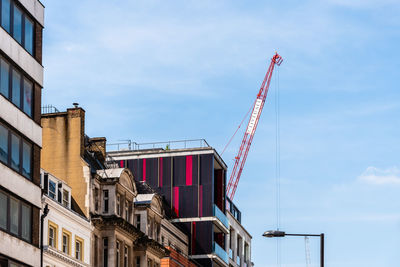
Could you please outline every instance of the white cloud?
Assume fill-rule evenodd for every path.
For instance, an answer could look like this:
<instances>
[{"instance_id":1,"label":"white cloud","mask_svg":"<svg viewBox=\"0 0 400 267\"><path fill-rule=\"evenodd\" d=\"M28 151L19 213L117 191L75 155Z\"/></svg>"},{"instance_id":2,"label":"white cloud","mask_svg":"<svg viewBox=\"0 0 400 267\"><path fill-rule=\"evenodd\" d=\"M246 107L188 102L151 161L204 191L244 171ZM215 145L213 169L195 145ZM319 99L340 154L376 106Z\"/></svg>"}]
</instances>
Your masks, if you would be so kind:
<instances>
[{"instance_id":1,"label":"white cloud","mask_svg":"<svg viewBox=\"0 0 400 267\"><path fill-rule=\"evenodd\" d=\"M371 166L370 165L358 178L358 180L364 183L372 184L377 185L400 185L400 170L396 167L394 167L386 169L379 169L375 167Z\"/></svg>"}]
</instances>

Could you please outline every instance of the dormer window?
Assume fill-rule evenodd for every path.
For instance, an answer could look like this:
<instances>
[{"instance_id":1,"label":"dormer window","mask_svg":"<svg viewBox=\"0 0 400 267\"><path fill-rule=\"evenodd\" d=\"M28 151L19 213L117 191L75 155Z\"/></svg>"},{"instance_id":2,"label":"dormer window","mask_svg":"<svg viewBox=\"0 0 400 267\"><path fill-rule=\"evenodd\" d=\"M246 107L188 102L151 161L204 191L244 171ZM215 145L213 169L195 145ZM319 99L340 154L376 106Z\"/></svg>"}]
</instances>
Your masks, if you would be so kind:
<instances>
[{"instance_id":1,"label":"dormer window","mask_svg":"<svg viewBox=\"0 0 400 267\"><path fill-rule=\"evenodd\" d=\"M56 182L53 181L49 179L49 187L48 196L53 199L56 200Z\"/></svg>"},{"instance_id":2,"label":"dormer window","mask_svg":"<svg viewBox=\"0 0 400 267\"><path fill-rule=\"evenodd\" d=\"M70 204L69 199L69 191L68 191L64 189L63 192L63 198L62 202L63 206L64 206L68 208L69 208L70 205L68 204Z\"/></svg>"}]
</instances>

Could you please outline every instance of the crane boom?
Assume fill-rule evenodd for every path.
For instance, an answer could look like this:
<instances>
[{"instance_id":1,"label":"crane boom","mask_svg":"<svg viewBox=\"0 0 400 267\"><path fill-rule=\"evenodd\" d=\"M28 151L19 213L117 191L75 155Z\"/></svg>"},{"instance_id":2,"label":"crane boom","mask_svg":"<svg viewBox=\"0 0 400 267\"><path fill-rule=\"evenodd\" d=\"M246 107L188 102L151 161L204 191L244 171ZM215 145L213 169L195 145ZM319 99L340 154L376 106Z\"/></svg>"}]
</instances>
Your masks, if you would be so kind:
<instances>
[{"instance_id":1,"label":"crane boom","mask_svg":"<svg viewBox=\"0 0 400 267\"><path fill-rule=\"evenodd\" d=\"M226 191L228 197L233 200L240 177L244 167L251 144L260 118L267 95L273 72L275 65L280 65L283 60L281 56L277 53L271 58L271 62L268 69L254 103L251 115L245 132L237 155L235 158L235 162Z\"/></svg>"}]
</instances>

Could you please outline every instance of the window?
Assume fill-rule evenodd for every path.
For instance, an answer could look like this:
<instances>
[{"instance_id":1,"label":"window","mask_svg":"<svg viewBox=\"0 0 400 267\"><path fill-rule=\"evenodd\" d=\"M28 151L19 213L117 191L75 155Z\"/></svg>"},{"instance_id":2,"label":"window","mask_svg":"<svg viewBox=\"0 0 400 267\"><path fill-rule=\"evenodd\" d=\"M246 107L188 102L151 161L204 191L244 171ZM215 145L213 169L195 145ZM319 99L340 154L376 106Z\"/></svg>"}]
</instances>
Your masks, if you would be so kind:
<instances>
[{"instance_id":1,"label":"window","mask_svg":"<svg viewBox=\"0 0 400 267\"><path fill-rule=\"evenodd\" d=\"M103 239L103 265L104 267L108 267L108 238L106 237L104 238Z\"/></svg>"},{"instance_id":2,"label":"window","mask_svg":"<svg viewBox=\"0 0 400 267\"><path fill-rule=\"evenodd\" d=\"M140 256L137 256L136 259L136 267L140 267Z\"/></svg>"},{"instance_id":3,"label":"window","mask_svg":"<svg viewBox=\"0 0 400 267\"><path fill-rule=\"evenodd\" d=\"M28 80L25 77L23 80L23 110L30 118L32 115L32 105L33 87L33 83L32 83Z\"/></svg>"},{"instance_id":4,"label":"window","mask_svg":"<svg viewBox=\"0 0 400 267\"><path fill-rule=\"evenodd\" d=\"M98 236L96 235L94 235L94 240L95 238L94 243L94 266L98 267L96 266L98 266L98 253L99 255L98 246Z\"/></svg>"},{"instance_id":5,"label":"window","mask_svg":"<svg viewBox=\"0 0 400 267\"><path fill-rule=\"evenodd\" d=\"M83 239L80 238L76 236L75 239L75 258L79 260L83 261L83 246L84 242Z\"/></svg>"},{"instance_id":6,"label":"window","mask_svg":"<svg viewBox=\"0 0 400 267\"><path fill-rule=\"evenodd\" d=\"M108 213L109 207L109 191L107 190L103 190L103 209L104 213Z\"/></svg>"},{"instance_id":7,"label":"window","mask_svg":"<svg viewBox=\"0 0 400 267\"><path fill-rule=\"evenodd\" d=\"M33 103L33 82L32 82L9 64L4 58L0 57L0 92L3 96L9 100L22 111L30 117L32 117Z\"/></svg>"},{"instance_id":8,"label":"window","mask_svg":"<svg viewBox=\"0 0 400 267\"><path fill-rule=\"evenodd\" d=\"M31 164L32 146L24 141L22 143L22 175L23 175L28 178L32 176L31 169L32 168Z\"/></svg>"},{"instance_id":9,"label":"window","mask_svg":"<svg viewBox=\"0 0 400 267\"><path fill-rule=\"evenodd\" d=\"M13 37L20 43L22 43L22 12L18 7L14 6L13 19Z\"/></svg>"},{"instance_id":10,"label":"window","mask_svg":"<svg viewBox=\"0 0 400 267\"><path fill-rule=\"evenodd\" d=\"M50 198L55 199L56 199L56 183L54 181L50 180L49 181L49 192L48 194Z\"/></svg>"},{"instance_id":11,"label":"window","mask_svg":"<svg viewBox=\"0 0 400 267\"><path fill-rule=\"evenodd\" d=\"M0 92L5 96L3 97L9 98L9 75L10 67L8 63L3 59L1 57L0 62Z\"/></svg>"},{"instance_id":12,"label":"window","mask_svg":"<svg viewBox=\"0 0 400 267\"><path fill-rule=\"evenodd\" d=\"M0 228L5 229L7 229L7 210L8 204L7 195L6 195L0 191Z\"/></svg>"},{"instance_id":13,"label":"window","mask_svg":"<svg viewBox=\"0 0 400 267\"><path fill-rule=\"evenodd\" d=\"M8 159L8 130L0 124L0 161L7 163Z\"/></svg>"},{"instance_id":14,"label":"window","mask_svg":"<svg viewBox=\"0 0 400 267\"><path fill-rule=\"evenodd\" d=\"M32 55L33 55L33 43L34 25L32 21L29 18L25 17L25 33L24 46L28 52Z\"/></svg>"},{"instance_id":15,"label":"window","mask_svg":"<svg viewBox=\"0 0 400 267\"><path fill-rule=\"evenodd\" d=\"M15 135L16 134L11 134L11 167L16 170L18 171L20 168L20 140L19 136Z\"/></svg>"},{"instance_id":16,"label":"window","mask_svg":"<svg viewBox=\"0 0 400 267\"><path fill-rule=\"evenodd\" d=\"M116 243L116 267L120 267L120 243L118 240Z\"/></svg>"},{"instance_id":17,"label":"window","mask_svg":"<svg viewBox=\"0 0 400 267\"><path fill-rule=\"evenodd\" d=\"M62 241L62 251L66 254L70 255L70 254L71 248L70 250L71 244L71 233L68 231L64 229L63 228Z\"/></svg>"},{"instance_id":18,"label":"window","mask_svg":"<svg viewBox=\"0 0 400 267\"><path fill-rule=\"evenodd\" d=\"M64 189L63 190L63 198L62 202L63 206L67 207L68 209L69 207L69 191L68 191Z\"/></svg>"},{"instance_id":19,"label":"window","mask_svg":"<svg viewBox=\"0 0 400 267\"><path fill-rule=\"evenodd\" d=\"M34 24L32 20L16 5L16 1L8 0L1 0L1 26L14 37L14 39L18 42L33 56L33 44Z\"/></svg>"},{"instance_id":20,"label":"window","mask_svg":"<svg viewBox=\"0 0 400 267\"><path fill-rule=\"evenodd\" d=\"M128 252L129 250L127 246L125 246L124 249L124 267L128 267Z\"/></svg>"},{"instance_id":21,"label":"window","mask_svg":"<svg viewBox=\"0 0 400 267\"><path fill-rule=\"evenodd\" d=\"M19 204L18 200L14 199L15 198L10 198L10 232L16 235L20 234L19 233Z\"/></svg>"},{"instance_id":22,"label":"window","mask_svg":"<svg viewBox=\"0 0 400 267\"><path fill-rule=\"evenodd\" d=\"M0 190L0 228L9 233L28 242L31 242L32 235L31 231L32 223L32 207L24 202L19 200Z\"/></svg>"},{"instance_id":23,"label":"window","mask_svg":"<svg viewBox=\"0 0 400 267\"><path fill-rule=\"evenodd\" d=\"M141 222L141 215L139 214L140 215L136 215L136 227L139 231L141 227L140 220Z\"/></svg>"},{"instance_id":24,"label":"window","mask_svg":"<svg viewBox=\"0 0 400 267\"><path fill-rule=\"evenodd\" d=\"M21 236L24 240L31 241L31 210L30 206L28 206L24 204L21 203Z\"/></svg>"},{"instance_id":25,"label":"window","mask_svg":"<svg viewBox=\"0 0 400 267\"><path fill-rule=\"evenodd\" d=\"M21 76L18 71L14 70L12 72L12 95L11 100L19 109L21 106Z\"/></svg>"},{"instance_id":26,"label":"window","mask_svg":"<svg viewBox=\"0 0 400 267\"><path fill-rule=\"evenodd\" d=\"M21 138L16 134L11 131L0 122L0 159L2 162L10 167L30 180L32 176L31 168L32 160L32 145Z\"/></svg>"},{"instance_id":27,"label":"window","mask_svg":"<svg viewBox=\"0 0 400 267\"><path fill-rule=\"evenodd\" d=\"M1 25L6 31L10 33L10 14L11 10L10 5L10 0L2 0L1 3L2 10L1 11Z\"/></svg>"},{"instance_id":28,"label":"window","mask_svg":"<svg viewBox=\"0 0 400 267\"><path fill-rule=\"evenodd\" d=\"M99 203L98 205L99 199L99 189L97 188L95 188L94 197L95 210L97 213L98 209Z\"/></svg>"},{"instance_id":29,"label":"window","mask_svg":"<svg viewBox=\"0 0 400 267\"><path fill-rule=\"evenodd\" d=\"M129 217L129 203L127 200L125 203L125 218L128 222L130 218Z\"/></svg>"},{"instance_id":30,"label":"window","mask_svg":"<svg viewBox=\"0 0 400 267\"><path fill-rule=\"evenodd\" d=\"M49 221L48 234L48 245L54 248L57 248L57 226Z\"/></svg>"},{"instance_id":31,"label":"window","mask_svg":"<svg viewBox=\"0 0 400 267\"><path fill-rule=\"evenodd\" d=\"M121 215L121 209L120 200L120 196L121 195L117 194L116 206L117 210L117 215L121 216L119 215Z\"/></svg>"}]
</instances>

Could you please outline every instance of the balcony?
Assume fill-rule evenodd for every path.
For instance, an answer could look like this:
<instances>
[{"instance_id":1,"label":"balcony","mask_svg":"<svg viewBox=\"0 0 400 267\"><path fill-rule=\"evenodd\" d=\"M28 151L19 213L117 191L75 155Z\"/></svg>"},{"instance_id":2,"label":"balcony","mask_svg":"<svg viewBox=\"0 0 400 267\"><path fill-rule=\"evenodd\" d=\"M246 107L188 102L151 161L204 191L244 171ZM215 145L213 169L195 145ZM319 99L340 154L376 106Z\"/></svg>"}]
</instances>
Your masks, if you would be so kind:
<instances>
[{"instance_id":1,"label":"balcony","mask_svg":"<svg viewBox=\"0 0 400 267\"><path fill-rule=\"evenodd\" d=\"M229 264L228 255L226 251L222 248L215 242L213 244L213 254L217 256L218 259L216 259L221 261L221 263L223 262L227 265Z\"/></svg>"},{"instance_id":2,"label":"balcony","mask_svg":"<svg viewBox=\"0 0 400 267\"><path fill-rule=\"evenodd\" d=\"M215 222L220 231L219 231L216 229L215 228L216 232L230 233L229 232L229 223L228 219L224 213L214 204L213 209L213 215L216 219Z\"/></svg>"}]
</instances>

